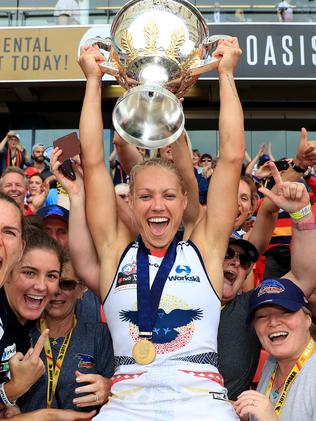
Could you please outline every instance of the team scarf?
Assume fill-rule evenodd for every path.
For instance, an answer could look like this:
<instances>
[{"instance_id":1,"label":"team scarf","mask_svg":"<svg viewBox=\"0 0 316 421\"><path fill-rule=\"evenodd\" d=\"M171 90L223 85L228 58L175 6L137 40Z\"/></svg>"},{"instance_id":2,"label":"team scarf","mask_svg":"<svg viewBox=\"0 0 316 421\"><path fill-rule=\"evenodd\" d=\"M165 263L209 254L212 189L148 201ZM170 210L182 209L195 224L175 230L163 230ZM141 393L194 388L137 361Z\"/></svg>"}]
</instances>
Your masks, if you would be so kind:
<instances>
[{"instance_id":1,"label":"team scarf","mask_svg":"<svg viewBox=\"0 0 316 421\"><path fill-rule=\"evenodd\" d=\"M16 148L15 151L15 155L13 156L11 155L11 151L8 147L6 157L6 167L13 166L21 168L23 157L21 151Z\"/></svg>"}]
</instances>

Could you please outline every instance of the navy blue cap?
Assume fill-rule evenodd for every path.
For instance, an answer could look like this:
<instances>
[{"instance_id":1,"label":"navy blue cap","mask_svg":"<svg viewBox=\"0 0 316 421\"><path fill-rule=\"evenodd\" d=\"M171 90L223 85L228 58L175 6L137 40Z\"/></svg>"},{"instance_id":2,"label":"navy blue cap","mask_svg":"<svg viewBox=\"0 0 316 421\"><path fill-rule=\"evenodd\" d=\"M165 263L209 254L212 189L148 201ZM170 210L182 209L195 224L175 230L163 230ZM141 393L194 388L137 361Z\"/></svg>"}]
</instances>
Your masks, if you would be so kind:
<instances>
[{"instance_id":1,"label":"navy blue cap","mask_svg":"<svg viewBox=\"0 0 316 421\"><path fill-rule=\"evenodd\" d=\"M37 211L37 215L38 215L44 219L51 216L59 217L68 222L69 216L69 211L65 208L58 205L50 205L40 209Z\"/></svg>"},{"instance_id":2,"label":"navy blue cap","mask_svg":"<svg viewBox=\"0 0 316 421\"><path fill-rule=\"evenodd\" d=\"M265 163L271 160L270 156L267 154L263 154L259 157L258 164L260 166L261 166Z\"/></svg>"},{"instance_id":3,"label":"navy blue cap","mask_svg":"<svg viewBox=\"0 0 316 421\"><path fill-rule=\"evenodd\" d=\"M229 244L234 244L242 248L251 262L254 263L258 260L259 256L258 252L256 248L252 243L248 241L243 239L238 233L238 232L234 230L231 235L229 240Z\"/></svg>"},{"instance_id":4,"label":"navy blue cap","mask_svg":"<svg viewBox=\"0 0 316 421\"><path fill-rule=\"evenodd\" d=\"M273 305L282 307L291 312L296 312L302 308L303 306L310 309L307 298L304 295L303 291L295 284L291 280L284 278L279 279L266 279L252 292L249 303L247 321L250 322L253 317L256 310L260 307L268 305L268 306Z\"/></svg>"}]
</instances>

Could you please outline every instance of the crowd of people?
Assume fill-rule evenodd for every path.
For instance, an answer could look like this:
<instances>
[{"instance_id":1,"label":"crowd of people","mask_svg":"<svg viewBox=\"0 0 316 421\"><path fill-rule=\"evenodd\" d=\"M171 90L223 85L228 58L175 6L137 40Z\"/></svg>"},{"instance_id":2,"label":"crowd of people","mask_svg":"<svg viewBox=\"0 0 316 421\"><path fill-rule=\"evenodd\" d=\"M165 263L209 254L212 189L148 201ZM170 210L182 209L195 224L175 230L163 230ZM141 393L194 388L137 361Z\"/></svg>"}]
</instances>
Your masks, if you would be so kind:
<instances>
[{"instance_id":1,"label":"crowd of people","mask_svg":"<svg viewBox=\"0 0 316 421\"><path fill-rule=\"evenodd\" d=\"M302 129L295 157L275 161L270 147L261 146L253 160L246 154L243 112L234 81L234 74L241 55L237 38L220 41L214 54L217 58L220 93L219 133L219 153L216 158L192 148L186 130L172 145L150 152L127 143L115 132L109 172L105 163L101 101L102 55L96 46L82 47L79 64L87 80L80 121L81 154L71 160L75 177L69 177L61 168L62 149L55 147L48 166L42 144L34 145L29 158L17 133L10 131L0 143L1 174L0 183L0 417L15 420L121 420L125 421L154 420L275 421L316 420L316 410L313 398L316 390L314 327L316 271L311 258L316 252L316 228L314 216L316 141L308 141L306 129ZM259 366L261 376L256 389L255 374Z\"/></svg>"}]
</instances>

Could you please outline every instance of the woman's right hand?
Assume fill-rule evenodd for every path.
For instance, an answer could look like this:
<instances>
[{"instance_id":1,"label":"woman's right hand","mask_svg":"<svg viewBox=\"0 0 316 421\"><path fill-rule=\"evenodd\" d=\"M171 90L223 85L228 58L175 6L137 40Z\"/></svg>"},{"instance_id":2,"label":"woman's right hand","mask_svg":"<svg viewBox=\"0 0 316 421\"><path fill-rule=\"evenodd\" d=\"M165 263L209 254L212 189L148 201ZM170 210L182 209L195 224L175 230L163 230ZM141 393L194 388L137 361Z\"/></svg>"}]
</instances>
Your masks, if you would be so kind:
<instances>
[{"instance_id":1,"label":"woman's right hand","mask_svg":"<svg viewBox=\"0 0 316 421\"><path fill-rule=\"evenodd\" d=\"M63 175L59 168L61 164L58 160L59 156L62 154L62 150L57 147L53 150L50 161L50 170L57 180L68 194L70 199L75 195L84 194L83 174L82 169L79 163L75 162L73 164L74 169L76 176L76 180L71 180Z\"/></svg>"},{"instance_id":2,"label":"woman's right hand","mask_svg":"<svg viewBox=\"0 0 316 421\"><path fill-rule=\"evenodd\" d=\"M103 56L100 52L98 47L89 45L90 46L84 46L80 48L80 57L79 55L78 63L80 66L87 79L94 78L101 80L104 73L98 63L103 62L107 59Z\"/></svg>"},{"instance_id":3,"label":"woman's right hand","mask_svg":"<svg viewBox=\"0 0 316 421\"><path fill-rule=\"evenodd\" d=\"M268 397L256 391L252 390L242 392L238 397L237 401L233 405L236 412L239 417L243 418L251 415L255 417L257 421L279 421L279 417L277 416L271 403Z\"/></svg>"}]
</instances>

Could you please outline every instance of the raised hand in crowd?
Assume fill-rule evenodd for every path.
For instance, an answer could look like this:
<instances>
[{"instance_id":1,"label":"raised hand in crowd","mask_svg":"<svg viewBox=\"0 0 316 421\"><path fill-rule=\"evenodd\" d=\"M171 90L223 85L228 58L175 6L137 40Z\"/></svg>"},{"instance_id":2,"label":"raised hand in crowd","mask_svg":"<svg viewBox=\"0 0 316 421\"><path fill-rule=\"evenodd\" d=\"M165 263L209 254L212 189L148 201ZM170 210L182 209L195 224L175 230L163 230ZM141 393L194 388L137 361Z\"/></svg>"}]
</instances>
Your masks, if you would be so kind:
<instances>
[{"instance_id":1,"label":"raised hand in crowd","mask_svg":"<svg viewBox=\"0 0 316 421\"><path fill-rule=\"evenodd\" d=\"M304 185L299 182L295 182L283 181L279 172L273 162L269 162L267 166L268 166L271 173L275 181L276 188L274 192L264 187L260 187L259 190L262 193L272 201L279 208L283 209L289 213L297 212L309 204L310 201L308 193Z\"/></svg>"},{"instance_id":2,"label":"raised hand in crowd","mask_svg":"<svg viewBox=\"0 0 316 421\"><path fill-rule=\"evenodd\" d=\"M308 137L306 129L302 127L300 137L300 141L297 149L296 156L294 159L294 163L303 169L307 169L308 167L316 164L316 140L312 140L308 141Z\"/></svg>"},{"instance_id":3,"label":"raised hand in crowd","mask_svg":"<svg viewBox=\"0 0 316 421\"><path fill-rule=\"evenodd\" d=\"M77 407L87 407L96 405L102 405L107 402L110 393L111 387L111 379L106 378L99 374L83 374L76 370L76 379L77 383L89 383L91 384L76 388L75 392L78 394L85 395L75 398L73 402L75 403Z\"/></svg>"},{"instance_id":4,"label":"raised hand in crowd","mask_svg":"<svg viewBox=\"0 0 316 421\"><path fill-rule=\"evenodd\" d=\"M79 277L84 280L89 288L98 295L99 291L96 285L99 279L100 267L98 259L89 229L87 224L85 210L85 193L83 181L83 173L80 165L76 160L73 166L76 176L76 180L71 180L64 176L59 169L61 164L58 159L62 152L59 148L55 148L51 156L51 171L58 181L68 194L70 202L69 227L69 245L71 257Z\"/></svg>"},{"instance_id":5,"label":"raised hand in crowd","mask_svg":"<svg viewBox=\"0 0 316 421\"><path fill-rule=\"evenodd\" d=\"M12 402L16 400L29 390L32 385L44 374L45 370L44 364L40 356L42 350L49 331L46 329L41 335L34 347L29 349L25 355L18 351L9 361L11 377L10 381L6 383L4 388L8 399Z\"/></svg>"}]
</instances>

